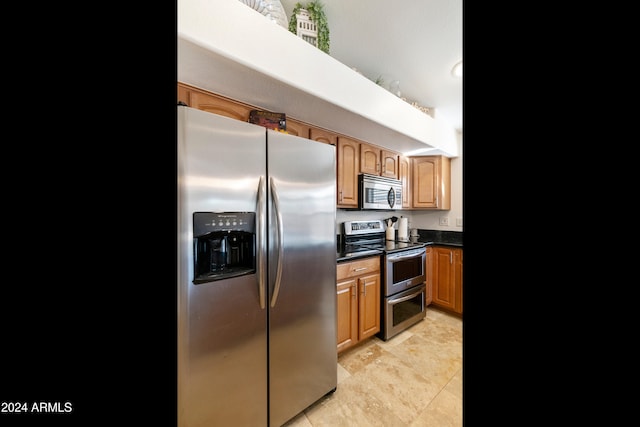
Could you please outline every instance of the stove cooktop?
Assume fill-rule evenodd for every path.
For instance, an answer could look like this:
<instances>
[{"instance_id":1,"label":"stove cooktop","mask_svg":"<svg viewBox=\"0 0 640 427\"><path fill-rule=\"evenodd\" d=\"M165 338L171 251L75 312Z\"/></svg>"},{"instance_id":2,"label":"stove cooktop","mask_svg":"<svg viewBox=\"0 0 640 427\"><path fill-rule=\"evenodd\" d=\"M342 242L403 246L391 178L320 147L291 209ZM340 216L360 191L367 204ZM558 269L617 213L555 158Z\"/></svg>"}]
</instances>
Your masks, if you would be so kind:
<instances>
[{"instance_id":1,"label":"stove cooktop","mask_svg":"<svg viewBox=\"0 0 640 427\"><path fill-rule=\"evenodd\" d=\"M381 244L372 246L378 249L382 250L386 252L394 252L402 250L416 248L425 246L425 244L423 243L396 240L396 241L385 240L385 242Z\"/></svg>"},{"instance_id":2,"label":"stove cooktop","mask_svg":"<svg viewBox=\"0 0 640 427\"><path fill-rule=\"evenodd\" d=\"M383 220L368 220L366 221L348 221L343 224L343 244L340 251L342 257L364 256L369 253L373 254L380 253L391 253L425 246L425 244L416 242L395 240L385 240L385 228Z\"/></svg>"},{"instance_id":3,"label":"stove cooktop","mask_svg":"<svg viewBox=\"0 0 640 427\"><path fill-rule=\"evenodd\" d=\"M372 255L380 255L384 252L378 249L374 249L363 247L344 247L337 251L338 258L354 258L367 256Z\"/></svg>"},{"instance_id":4,"label":"stove cooktop","mask_svg":"<svg viewBox=\"0 0 640 427\"><path fill-rule=\"evenodd\" d=\"M364 244L366 245L351 244L343 245L338 251L338 257L341 258L360 257L369 255L386 254L427 246L425 243L419 243L396 241L385 241L384 243L378 244Z\"/></svg>"}]
</instances>

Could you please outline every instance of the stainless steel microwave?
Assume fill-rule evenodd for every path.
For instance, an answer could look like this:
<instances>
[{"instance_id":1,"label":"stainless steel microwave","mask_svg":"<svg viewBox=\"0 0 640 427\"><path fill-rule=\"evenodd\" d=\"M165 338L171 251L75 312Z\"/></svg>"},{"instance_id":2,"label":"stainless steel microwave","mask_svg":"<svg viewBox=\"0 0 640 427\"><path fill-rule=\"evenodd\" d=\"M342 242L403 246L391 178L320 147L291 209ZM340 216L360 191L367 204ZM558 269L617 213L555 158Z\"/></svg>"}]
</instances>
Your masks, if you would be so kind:
<instances>
[{"instance_id":1,"label":"stainless steel microwave","mask_svg":"<svg viewBox=\"0 0 640 427\"><path fill-rule=\"evenodd\" d=\"M384 177L366 174L360 174L358 178L359 192L358 198L359 200L359 208L363 210L369 209L376 210L393 210L402 208L402 184L400 180Z\"/></svg>"}]
</instances>

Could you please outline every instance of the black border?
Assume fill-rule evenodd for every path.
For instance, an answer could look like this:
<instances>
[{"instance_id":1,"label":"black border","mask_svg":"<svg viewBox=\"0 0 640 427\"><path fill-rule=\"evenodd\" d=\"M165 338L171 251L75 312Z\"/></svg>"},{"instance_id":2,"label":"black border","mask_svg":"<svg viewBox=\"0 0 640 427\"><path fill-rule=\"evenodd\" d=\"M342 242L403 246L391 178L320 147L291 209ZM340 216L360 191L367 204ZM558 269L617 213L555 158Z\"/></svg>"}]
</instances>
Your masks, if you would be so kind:
<instances>
[{"instance_id":1,"label":"black border","mask_svg":"<svg viewBox=\"0 0 640 427\"><path fill-rule=\"evenodd\" d=\"M20 54L12 61L15 73L10 85L9 123L15 129L11 156L6 158L14 170L5 170L5 275L0 302L0 321L3 326L0 401L60 404L71 403L72 412L0 414L0 424L93 425L96 420L108 424L174 425L177 419L176 372L176 179L175 162L176 114L176 4L164 10L137 9L133 6L102 8L88 15L59 7L29 14L33 38L41 42L42 52L50 50L50 56Z\"/></svg>"}]
</instances>

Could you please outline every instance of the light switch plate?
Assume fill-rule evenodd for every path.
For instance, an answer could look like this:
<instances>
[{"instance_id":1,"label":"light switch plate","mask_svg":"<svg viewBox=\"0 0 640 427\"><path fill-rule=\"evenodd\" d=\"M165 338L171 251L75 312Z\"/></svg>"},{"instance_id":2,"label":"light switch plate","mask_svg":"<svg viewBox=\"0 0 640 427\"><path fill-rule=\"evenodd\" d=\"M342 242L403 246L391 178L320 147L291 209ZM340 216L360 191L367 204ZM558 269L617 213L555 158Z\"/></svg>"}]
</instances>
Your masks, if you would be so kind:
<instances>
[{"instance_id":1,"label":"light switch plate","mask_svg":"<svg viewBox=\"0 0 640 427\"><path fill-rule=\"evenodd\" d=\"M445 216L441 217L440 217L439 221L439 225L446 226L450 225L449 224L449 218Z\"/></svg>"}]
</instances>

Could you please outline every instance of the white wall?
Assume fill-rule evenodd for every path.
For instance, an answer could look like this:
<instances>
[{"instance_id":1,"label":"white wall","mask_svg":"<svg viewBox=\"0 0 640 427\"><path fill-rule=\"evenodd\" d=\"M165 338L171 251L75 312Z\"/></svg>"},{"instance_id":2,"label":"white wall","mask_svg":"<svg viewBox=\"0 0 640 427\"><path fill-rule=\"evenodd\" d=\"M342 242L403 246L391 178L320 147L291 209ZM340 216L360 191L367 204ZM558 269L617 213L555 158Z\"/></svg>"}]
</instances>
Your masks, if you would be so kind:
<instances>
[{"instance_id":1,"label":"white wall","mask_svg":"<svg viewBox=\"0 0 640 427\"><path fill-rule=\"evenodd\" d=\"M409 219L409 229L414 228L436 230L459 231L463 231L463 227L456 225L456 218L463 218L463 180L462 182L463 169L462 165L463 161L462 141L463 137L461 132L456 132L458 157L451 158L451 209L446 211L431 211L409 210L383 211L353 211L338 209L336 216L336 234L342 234L342 222L354 220L385 219L394 216L399 217L404 216ZM443 226L439 225L439 218L445 216L449 218L449 226Z\"/></svg>"}]
</instances>

